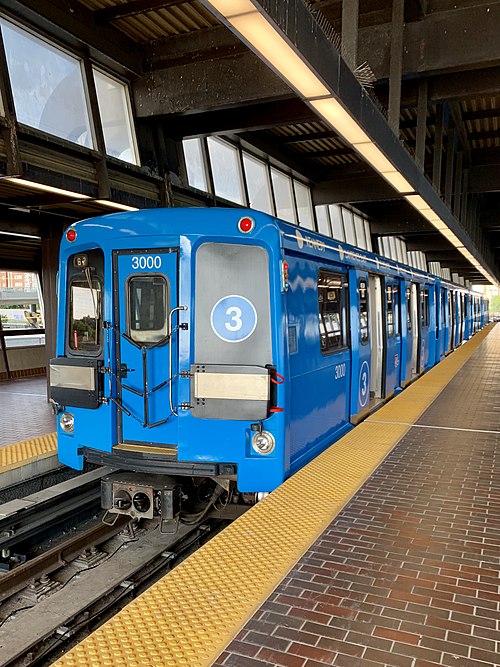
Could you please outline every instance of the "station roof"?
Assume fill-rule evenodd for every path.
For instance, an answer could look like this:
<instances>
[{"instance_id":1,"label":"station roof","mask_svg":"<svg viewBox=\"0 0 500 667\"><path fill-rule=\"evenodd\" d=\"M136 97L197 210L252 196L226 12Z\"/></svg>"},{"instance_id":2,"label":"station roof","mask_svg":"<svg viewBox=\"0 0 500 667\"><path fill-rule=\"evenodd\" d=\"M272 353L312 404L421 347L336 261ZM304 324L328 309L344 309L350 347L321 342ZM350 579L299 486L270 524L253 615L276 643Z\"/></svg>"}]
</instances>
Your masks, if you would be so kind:
<instances>
[{"instance_id":1,"label":"station roof","mask_svg":"<svg viewBox=\"0 0 500 667\"><path fill-rule=\"evenodd\" d=\"M374 163L369 161L311 103L311 97L297 89L275 63L270 63L251 39L239 32L230 15L239 4L247 12L246 0L66 0L63 9L48 0L4 0L7 14L126 77L131 83L140 142L153 143L161 132L168 157L181 138L224 134L308 178L315 204L346 203L369 215L373 234L403 236L410 250L424 250L429 261L437 261L474 283L485 282L484 272L498 280L500 257L500 1L477 0L312 0L251 0L252 5L309 68L411 186L411 192L419 194L458 242L451 242L384 178ZM4 144L15 134L22 169L12 169L15 159L5 150L5 175L22 175L29 185L11 179L0 181L4 229L49 228L55 218L66 222L111 210L102 193L102 171L106 171L109 199L137 207L174 203L196 203L196 195L172 174L176 167L151 162L140 168L117 164L65 145L41 140L35 133L4 121L2 132ZM68 191L86 194L86 200L30 188L29 183L41 181ZM462 245L483 268L475 267L457 246Z\"/></svg>"}]
</instances>

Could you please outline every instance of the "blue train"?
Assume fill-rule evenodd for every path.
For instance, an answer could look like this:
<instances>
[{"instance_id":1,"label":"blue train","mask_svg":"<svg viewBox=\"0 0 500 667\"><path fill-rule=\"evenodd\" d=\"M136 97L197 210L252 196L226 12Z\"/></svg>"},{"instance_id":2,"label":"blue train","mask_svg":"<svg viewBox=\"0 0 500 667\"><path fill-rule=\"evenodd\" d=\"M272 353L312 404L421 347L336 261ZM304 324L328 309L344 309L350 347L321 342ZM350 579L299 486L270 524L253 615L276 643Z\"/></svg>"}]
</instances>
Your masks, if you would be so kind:
<instances>
[{"instance_id":1,"label":"blue train","mask_svg":"<svg viewBox=\"0 0 500 667\"><path fill-rule=\"evenodd\" d=\"M462 286L253 211L237 209L159 209L102 216L73 225L65 232L60 255L57 357L50 362L51 396L58 409L58 445L60 461L79 470L86 461L109 465L122 471L103 482L103 505L110 513L149 517L163 515L166 529L184 515L196 515L203 498L208 506L218 498L267 493L468 338L488 322L487 301Z\"/></svg>"}]
</instances>

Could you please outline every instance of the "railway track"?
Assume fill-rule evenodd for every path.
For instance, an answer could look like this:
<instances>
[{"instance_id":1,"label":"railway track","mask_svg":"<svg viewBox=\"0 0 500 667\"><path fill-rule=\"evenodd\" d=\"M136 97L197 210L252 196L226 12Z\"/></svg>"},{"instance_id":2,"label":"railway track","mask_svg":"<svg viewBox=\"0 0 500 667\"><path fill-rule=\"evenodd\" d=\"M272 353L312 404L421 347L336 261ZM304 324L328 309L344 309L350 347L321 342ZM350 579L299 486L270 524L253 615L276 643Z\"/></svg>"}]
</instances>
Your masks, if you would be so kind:
<instances>
[{"instance_id":1,"label":"railway track","mask_svg":"<svg viewBox=\"0 0 500 667\"><path fill-rule=\"evenodd\" d=\"M112 526L102 523L99 507L100 479L110 470L101 468L27 497L0 506L0 545L4 570L0 574L0 667L25 667L29 665L49 665L61 653L116 612L124 604L138 594L242 512L235 507L222 512L212 511L195 525L180 524L175 536L160 533L158 521L152 520L139 525L121 516ZM71 517L73 524L71 529L66 528ZM49 531L51 535L49 540L45 539ZM40 543L34 548L34 540Z\"/></svg>"}]
</instances>

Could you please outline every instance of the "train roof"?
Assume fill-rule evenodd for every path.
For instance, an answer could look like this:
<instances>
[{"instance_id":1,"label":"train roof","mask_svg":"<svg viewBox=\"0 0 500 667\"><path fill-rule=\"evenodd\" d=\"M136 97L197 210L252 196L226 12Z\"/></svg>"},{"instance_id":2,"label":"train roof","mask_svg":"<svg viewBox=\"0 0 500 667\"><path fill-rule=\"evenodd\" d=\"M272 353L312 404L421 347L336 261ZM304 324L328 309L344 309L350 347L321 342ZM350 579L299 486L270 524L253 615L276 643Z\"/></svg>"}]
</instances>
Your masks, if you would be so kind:
<instances>
[{"instance_id":1,"label":"train roof","mask_svg":"<svg viewBox=\"0 0 500 667\"><path fill-rule=\"evenodd\" d=\"M115 238L134 240L138 237L156 237L171 233L184 236L203 234L218 237L242 238L242 232L238 231L237 223L243 217L251 217L255 222L255 228L246 239L262 237L266 230L280 231L282 248L287 252L299 252L319 258L323 256L331 261L343 263L349 262L368 271L394 274L406 279L439 281L444 285L469 292L469 288L402 263L384 257L323 235L303 227L299 227L262 212L251 209L239 208L218 208L184 207L182 208L159 208L109 214L80 221L72 225L79 235L108 245ZM64 236L61 250L70 251L71 245ZM229 226L234 220L234 226Z\"/></svg>"}]
</instances>

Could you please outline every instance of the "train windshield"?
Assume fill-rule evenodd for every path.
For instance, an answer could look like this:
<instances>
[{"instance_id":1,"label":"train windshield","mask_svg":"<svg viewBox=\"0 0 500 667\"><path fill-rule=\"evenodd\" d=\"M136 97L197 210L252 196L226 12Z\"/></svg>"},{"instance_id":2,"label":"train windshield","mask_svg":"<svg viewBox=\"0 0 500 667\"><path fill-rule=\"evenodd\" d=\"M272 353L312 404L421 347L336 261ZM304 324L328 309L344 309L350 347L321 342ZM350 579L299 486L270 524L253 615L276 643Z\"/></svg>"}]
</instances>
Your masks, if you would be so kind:
<instances>
[{"instance_id":1,"label":"train windshield","mask_svg":"<svg viewBox=\"0 0 500 667\"><path fill-rule=\"evenodd\" d=\"M84 278L72 279L70 295L69 347L74 351L96 353L100 351L101 343L101 315L102 287L100 279L90 276L90 271L86 270Z\"/></svg>"}]
</instances>

